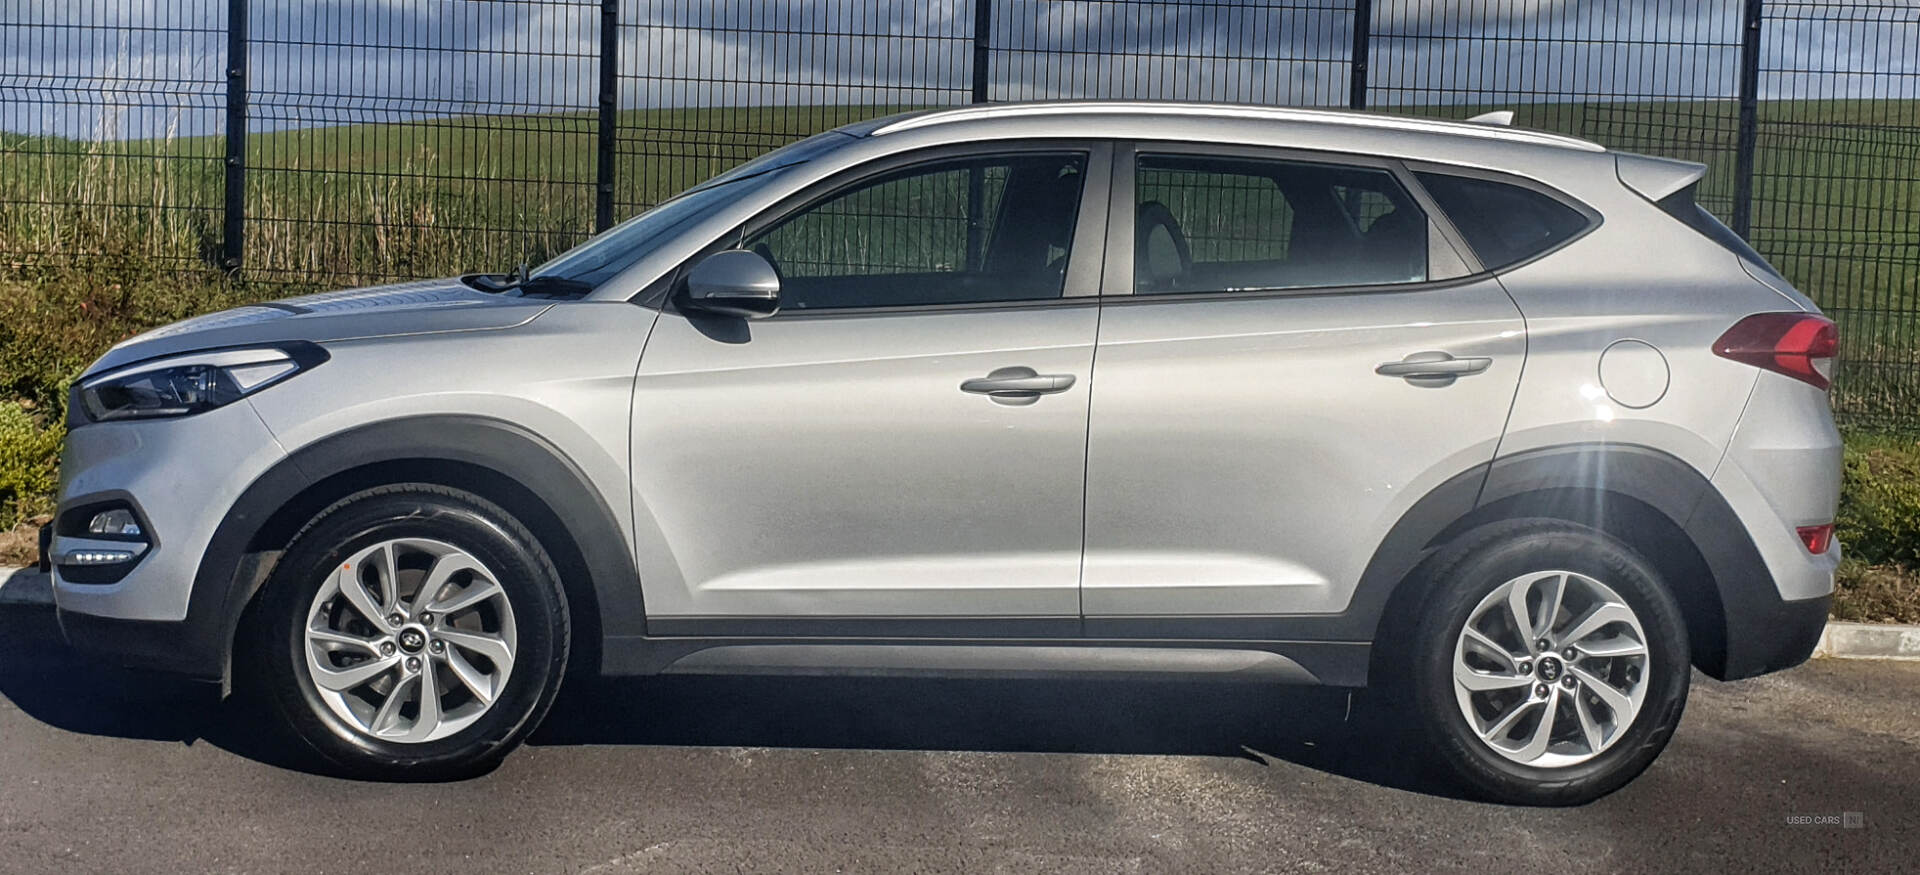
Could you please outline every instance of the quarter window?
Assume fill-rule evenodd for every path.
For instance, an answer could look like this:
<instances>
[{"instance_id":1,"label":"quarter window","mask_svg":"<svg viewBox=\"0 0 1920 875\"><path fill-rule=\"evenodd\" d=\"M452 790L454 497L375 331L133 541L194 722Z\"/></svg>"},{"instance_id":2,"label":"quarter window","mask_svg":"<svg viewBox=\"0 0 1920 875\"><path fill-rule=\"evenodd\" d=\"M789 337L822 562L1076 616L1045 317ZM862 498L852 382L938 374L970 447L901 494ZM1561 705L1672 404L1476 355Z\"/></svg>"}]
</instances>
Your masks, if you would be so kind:
<instances>
[{"instance_id":1,"label":"quarter window","mask_svg":"<svg viewBox=\"0 0 1920 875\"><path fill-rule=\"evenodd\" d=\"M1486 270L1498 269L1538 255L1583 232L1590 223L1586 216L1549 195L1526 187L1479 178L1418 171L1415 176L1472 249Z\"/></svg>"},{"instance_id":2,"label":"quarter window","mask_svg":"<svg viewBox=\"0 0 1920 875\"><path fill-rule=\"evenodd\" d=\"M903 306L1036 300L1061 297L1085 173L1085 155L1023 154L921 165L860 182L790 216L746 242L775 265L782 278L782 309Z\"/></svg>"},{"instance_id":3,"label":"quarter window","mask_svg":"<svg viewBox=\"0 0 1920 875\"><path fill-rule=\"evenodd\" d=\"M1139 294L1208 292L1424 282L1428 271L1428 221L1390 172L1381 169L1304 162L1142 153L1136 158L1135 289Z\"/></svg>"}]
</instances>

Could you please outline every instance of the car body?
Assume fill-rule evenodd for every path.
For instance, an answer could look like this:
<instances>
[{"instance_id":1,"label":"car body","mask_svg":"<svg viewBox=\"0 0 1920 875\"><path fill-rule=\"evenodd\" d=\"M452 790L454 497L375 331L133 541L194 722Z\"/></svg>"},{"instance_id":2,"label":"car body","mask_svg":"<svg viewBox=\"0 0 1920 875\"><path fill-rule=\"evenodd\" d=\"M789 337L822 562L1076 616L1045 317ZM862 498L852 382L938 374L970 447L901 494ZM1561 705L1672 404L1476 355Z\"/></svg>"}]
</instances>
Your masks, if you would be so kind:
<instances>
[{"instance_id":1,"label":"car body","mask_svg":"<svg viewBox=\"0 0 1920 875\"><path fill-rule=\"evenodd\" d=\"M1692 203L1702 166L1610 151L1578 139L1489 125L1260 107L1131 103L1041 103L931 111L849 125L766 155L605 233L525 277L471 277L307 296L189 319L116 345L77 381L50 552L62 625L75 644L139 665L220 680L235 667L236 631L303 528L335 501L388 483L437 483L480 496L524 525L550 556L572 620L572 665L604 672L1051 671L1229 677L1354 686L1379 684L1395 614L1419 616L1435 559L1495 523L1543 519L1580 528L1633 551L1679 609L1688 661L1721 680L1750 676L1804 661L1824 622L1840 547L1829 542L1839 486L1839 446L1825 390L1833 330L1812 303ZM119 385L171 367L214 397L189 415L117 413Z\"/></svg>"}]
</instances>

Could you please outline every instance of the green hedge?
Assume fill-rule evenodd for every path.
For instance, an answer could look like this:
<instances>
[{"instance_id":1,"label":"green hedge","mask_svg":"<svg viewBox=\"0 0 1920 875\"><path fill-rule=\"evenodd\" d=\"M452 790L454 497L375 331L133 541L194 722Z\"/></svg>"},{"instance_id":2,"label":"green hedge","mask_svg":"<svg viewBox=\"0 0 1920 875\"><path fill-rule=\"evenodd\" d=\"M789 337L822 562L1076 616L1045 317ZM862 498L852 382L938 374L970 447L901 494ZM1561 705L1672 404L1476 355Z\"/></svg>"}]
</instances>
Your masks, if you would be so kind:
<instances>
[{"instance_id":1,"label":"green hedge","mask_svg":"<svg viewBox=\"0 0 1920 875\"><path fill-rule=\"evenodd\" d=\"M1836 521L1836 532L1848 557L1872 565L1891 565L1920 570L1920 438L1864 434L1849 436L1845 453L1843 494Z\"/></svg>"},{"instance_id":2,"label":"green hedge","mask_svg":"<svg viewBox=\"0 0 1920 875\"><path fill-rule=\"evenodd\" d=\"M58 457L65 430L58 424L44 424L19 403L0 400L0 531L12 528L19 520L50 509L52 495L57 484Z\"/></svg>"}]
</instances>

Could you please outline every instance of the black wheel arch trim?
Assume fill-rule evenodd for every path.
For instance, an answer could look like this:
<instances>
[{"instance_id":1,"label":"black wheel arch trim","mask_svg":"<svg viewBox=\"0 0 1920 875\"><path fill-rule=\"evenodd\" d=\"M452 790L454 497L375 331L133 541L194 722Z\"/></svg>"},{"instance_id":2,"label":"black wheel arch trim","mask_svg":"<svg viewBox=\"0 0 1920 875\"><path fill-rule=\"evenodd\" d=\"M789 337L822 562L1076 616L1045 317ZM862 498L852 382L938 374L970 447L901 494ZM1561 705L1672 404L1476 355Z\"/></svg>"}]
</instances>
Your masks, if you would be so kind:
<instances>
[{"instance_id":1,"label":"black wheel arch trim","mask_svg":"<svg viewBox=\"0 0 1920 875\"><path fill-rule=\"evenodd\" d=\"M575 618L576 632L596 630L595 639L643 633L645 609L629 543L607 503L580 468L554 445L526 429L501 420L471 415L425 415L378 422L333 435L296 450L250 484L216 529L197 572L178 648L159 668L210 679L225 678L236 630L242 614L272 565L254 549L256 539L275 514L305 491L337 475L384 463L455 463L484 469L517 483L550 511L571 541L584 565L595 604L587 606L594 616ZM591 652L602 653L597 639Z\"/></svg>"},{"instance_id":2,"label":"black wheel arch trim","mask_svg":"<svg viewBox=\"0 0 1920 875\"><path fill-rule=\"evenodd\" d=\"M1361 611L1376 629L1395 590L1433 553L1457 536L1484 523L1519 516L1544 516L1595 525L1647 552L1646 538L1668 537L1651 558L1672 580L1667 581L1686 614L1697 667L1721 681L1751 676L1798 664L1809 656L1825 618L1824 599L1812 606L1784 600L1745 526L1705 474L1670 453L1637 444L1583 443L1547 447L1506 455L1453 478L1416 503L1384 541L1365 572L1347 612ZM1657 531L1614 532L1612 525L1650 510L1665 519ZM1472 503L1462 506L1462 498L1476 480ZM1782 617L1800 618L1782 627Z\"/></svg>"}]
</instances>

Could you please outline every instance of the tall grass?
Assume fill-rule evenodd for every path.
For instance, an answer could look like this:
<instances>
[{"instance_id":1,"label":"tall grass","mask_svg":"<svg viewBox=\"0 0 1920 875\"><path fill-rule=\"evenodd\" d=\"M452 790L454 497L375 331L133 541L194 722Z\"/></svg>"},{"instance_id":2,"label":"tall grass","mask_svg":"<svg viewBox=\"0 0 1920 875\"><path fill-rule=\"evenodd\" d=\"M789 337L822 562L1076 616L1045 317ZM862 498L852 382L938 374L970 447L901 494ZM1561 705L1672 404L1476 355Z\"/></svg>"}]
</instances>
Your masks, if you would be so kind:
<instances>
[{"instance_id":1,"label":"tall grass","mask_svg":"<svg viewBox=\"0 0 1920 875\"><path fill-rule=\"evenodd\" d=\"M341 170L325 161L290 161L247 175L244 276L251 280L305 286L346 286L507 266L527 259L538 261L585 238L593 216L592 187L569 181L491 182L497 171L484 162L455 175L431 172L440 162L432 153L410 158L390 173ZM18 273L83 266L90 270L194 269L219 263L226 175L221 161L198 154L197 143L162 140L129 145L16 138L0 146L0 263Z\"/></svg>"}]
</instances>

